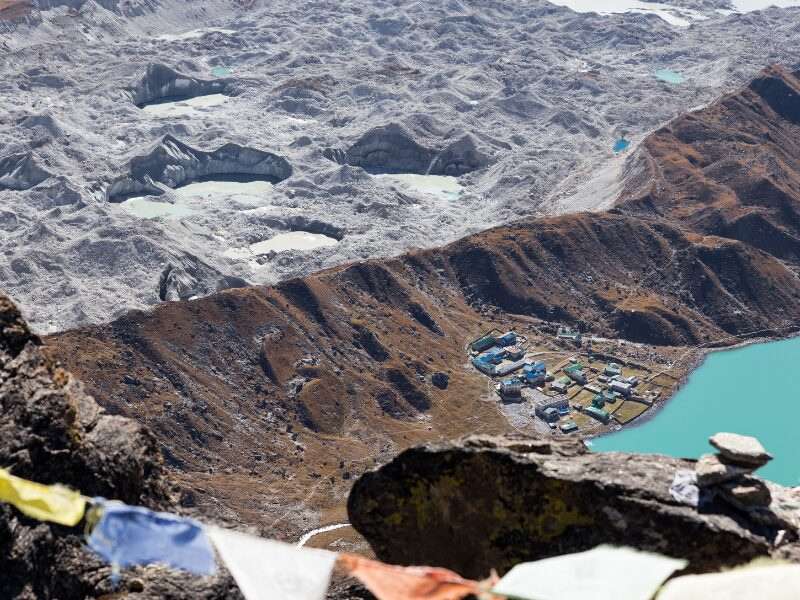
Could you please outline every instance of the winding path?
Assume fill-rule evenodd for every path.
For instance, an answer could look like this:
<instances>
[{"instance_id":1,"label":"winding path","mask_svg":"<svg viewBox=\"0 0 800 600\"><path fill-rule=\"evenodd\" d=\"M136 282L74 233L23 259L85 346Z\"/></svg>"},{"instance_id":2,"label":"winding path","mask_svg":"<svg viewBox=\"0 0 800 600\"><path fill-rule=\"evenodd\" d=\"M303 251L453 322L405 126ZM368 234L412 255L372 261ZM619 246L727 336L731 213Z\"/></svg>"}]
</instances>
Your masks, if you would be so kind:
<instances>
[{"instance_id":1,"label":"winding path","mask_svg":"<svg viewBox=\"0 0 800 600\"><path fill-rule=\"evenodd\" d=\"M297 547L302 547L312 538L319 534L320 534L352 526L348 523L341 523L339 524L335 524L329 525L315 529L304 534L297 543Z\"/></svg>"}]
</instances>

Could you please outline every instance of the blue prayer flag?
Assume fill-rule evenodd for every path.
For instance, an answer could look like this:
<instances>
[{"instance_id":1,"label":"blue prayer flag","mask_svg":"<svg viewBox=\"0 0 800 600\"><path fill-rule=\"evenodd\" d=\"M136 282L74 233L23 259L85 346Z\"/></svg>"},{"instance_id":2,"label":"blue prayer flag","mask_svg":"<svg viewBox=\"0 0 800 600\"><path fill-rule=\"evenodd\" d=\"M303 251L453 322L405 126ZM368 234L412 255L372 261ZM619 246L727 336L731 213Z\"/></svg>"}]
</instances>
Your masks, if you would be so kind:
<instances>
[{"instance_id":1,"label":"blue prayer flag","mask_svg":"<svg viewBox=\"0 0 800 600\"><path fill-rule=\"evenodd\" d=\"M120 503L98 499L94 502L100 506L102 515L88 538L88 546L117 569L138 565L145 565L157 563L188 571L197 575L212 575L216 569L214 552L203 526L194 520L166 513L157 513L141 507L133 507Z\"/></svg>"}]
</instances>

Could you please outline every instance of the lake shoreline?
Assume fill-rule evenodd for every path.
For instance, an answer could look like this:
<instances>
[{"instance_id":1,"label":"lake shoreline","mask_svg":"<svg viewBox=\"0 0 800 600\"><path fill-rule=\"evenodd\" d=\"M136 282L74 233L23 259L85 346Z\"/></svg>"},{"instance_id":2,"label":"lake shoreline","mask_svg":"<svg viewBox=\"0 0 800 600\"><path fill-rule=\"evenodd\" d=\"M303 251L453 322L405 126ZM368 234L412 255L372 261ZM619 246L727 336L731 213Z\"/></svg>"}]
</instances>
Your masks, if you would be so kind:
<instances>
[{"instance_id":1,"label":"lake shoreline","mask_svg":"<svg viewBox=\"0 0 800 600\"><path fill-rule=\"evenodd\" d=\"M646 424L660 414L662 410L681 390L686 384L693 373L701 367L712 353L732 351L759 344L786 340L800 337L800 326L794 325L783 329L791 329L791 332L770 336L761 336L745 339L731 345L706 348L699 346L693 348L699 353L689 362L674 386L664 397L655 402L652 407L637 418L624 425L620 425L618 429L606 430L584 437L583 440L589 442L593 440L615 434L624 430L630 430Z\"/></svg>"},{"instance_id":2,"label":"lake shoreline","mask_svg":"<svg viewBox=\"0 0 800 600\"><path fill-rule=\"evenodd\" d=\"M797 401L800 383L796 376L796 365L800 359L800 336L795 325L734 340L722 347L718 342L702 348L692 348L678 358L676 367L686 371L680 381L666 381L663 376L656 378L655 384L674 384L664 399L636 420L607 434L598 432L586 441L592 451L655 454L695 460L713 451L708 445L709 438L718 432L730 432L758 438L775 458L758 472L759 477L787 486L800 486L800 470L793 458L799 450L795 424L800 420L800 405Z\"/></svg>"}]
</instances>

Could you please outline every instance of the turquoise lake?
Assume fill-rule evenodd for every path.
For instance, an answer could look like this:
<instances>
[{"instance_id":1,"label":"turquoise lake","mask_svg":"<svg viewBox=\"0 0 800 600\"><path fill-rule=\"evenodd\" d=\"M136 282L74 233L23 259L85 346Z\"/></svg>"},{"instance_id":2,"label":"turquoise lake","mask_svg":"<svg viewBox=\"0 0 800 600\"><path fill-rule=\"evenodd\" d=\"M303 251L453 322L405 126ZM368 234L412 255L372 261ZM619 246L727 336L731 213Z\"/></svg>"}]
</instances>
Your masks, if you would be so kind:
<instances>
[{"instance_id":1,"label":"turquoise lake","mask_svg":"<svg viewBox=\"0 0 800 600\"><path fill-rule=\"evenodd\" d=\"M668 69L663 69L655 72L655 77L662 81L672 84L681 84L684 80L683 76L680 74Z\"/></svg>"},{"instance_id":2,"label":"turquoise lake","mask_svg":"<svg viewBox=\"0 0 800 600\"><path fill-rule=\"evenodd\" d=\"M800 338L748 346L734 350L711 353L701 367L692 373L683 388L651 419L637 426L591 440L593 451L617 451L664 454L679 457L695 458L715 450L706 442L709 436L723 431L755 436L775 458L757 473L763 477L787 486L800 486L800 463L797 459L800 451L800 380L797 376L800 359Z\"/></svg>"},{"instance_id":3,"label":"turquoise lake","mask_svg":"<svg viewBox=\"0 0 800 600\"><path fill-rule=\"evenodd\" d=\"M622 152L628 149L630 145L630 141L624 138L619 138L615 143L612 150L616 153Z\"/></svg>"}]
</instances>

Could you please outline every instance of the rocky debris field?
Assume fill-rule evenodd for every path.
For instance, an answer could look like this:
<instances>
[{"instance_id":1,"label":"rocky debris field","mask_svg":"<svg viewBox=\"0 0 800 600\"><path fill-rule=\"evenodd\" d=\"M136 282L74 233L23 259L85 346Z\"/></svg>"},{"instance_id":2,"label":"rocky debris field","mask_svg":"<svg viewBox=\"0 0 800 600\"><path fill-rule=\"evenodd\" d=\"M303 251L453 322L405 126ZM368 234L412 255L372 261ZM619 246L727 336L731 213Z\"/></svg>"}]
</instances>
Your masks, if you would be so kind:
<instances>
[{"instance_id":1,"label":"rocky debris field","mask_svg":"<svg viewBox=\"0 0 800 600\"><path fill-rule=\"evenodd\" d=\"M0 14L0 103L6 108L0 121L0 284L22 304L36 331L48 332L108 320L130 309L149 307L165 299L187 298L249 283L270 283L351 260L396 254L410 247L433 247L478 230L527 216L608 207L633 167L611 151L615 140L624 135L637 147L646 134L683 112L706 103L743 82L766 63L797 63L796 8L728 15L726 1L680 2L691 21L675 25L654 14L580 14L544 1L436 2L233 2L218 0L198 4L172 0L98 3L66 0ZM314 249L262 251L257 244L286 232L303 232L331 238ZM680 74L683 84L666 83L654 75L665 68ZM225 186L186 197L192 186L211 182ZM236 187L243 179L264 184L256 194Z\"/></svg>"}]
</instances>

